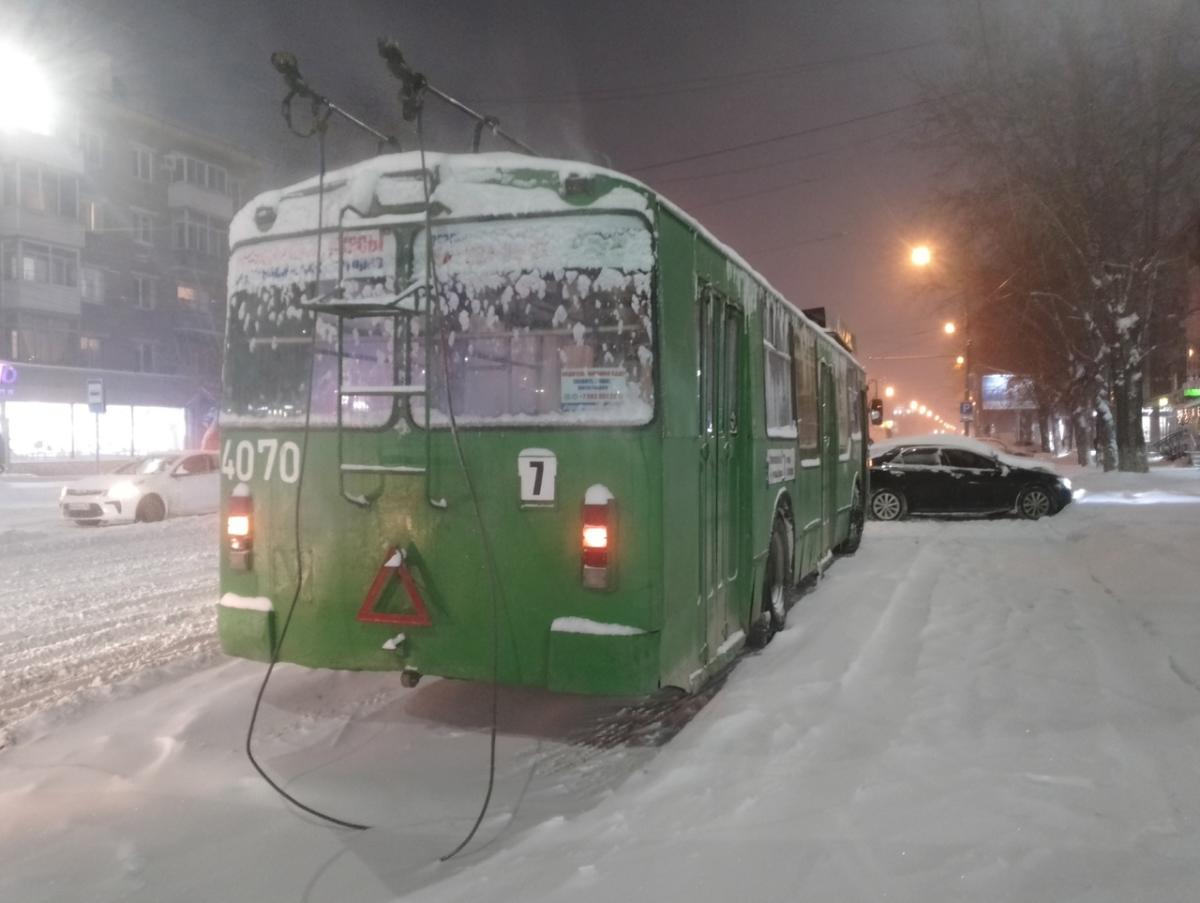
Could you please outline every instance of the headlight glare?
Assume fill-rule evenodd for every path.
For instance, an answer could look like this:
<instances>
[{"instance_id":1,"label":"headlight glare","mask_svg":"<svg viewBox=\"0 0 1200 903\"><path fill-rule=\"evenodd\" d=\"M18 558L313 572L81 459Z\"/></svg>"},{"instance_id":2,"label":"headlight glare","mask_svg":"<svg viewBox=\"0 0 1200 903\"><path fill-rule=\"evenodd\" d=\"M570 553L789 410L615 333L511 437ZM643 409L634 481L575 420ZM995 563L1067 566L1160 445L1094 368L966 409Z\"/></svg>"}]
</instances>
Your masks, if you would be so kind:
<instances>
[{"instance_id":1,"label":"headlight glare","mask_svg":"<svg viewBox=\"0 0 1200 903\"><path fill-rule=\"evenodd\" d=\"M119 500L127 500L135 498L140 494L140 491L134 483L127 481L122 481L111 486L107 491L107 497Z\"/></svg>"}]
</instances>

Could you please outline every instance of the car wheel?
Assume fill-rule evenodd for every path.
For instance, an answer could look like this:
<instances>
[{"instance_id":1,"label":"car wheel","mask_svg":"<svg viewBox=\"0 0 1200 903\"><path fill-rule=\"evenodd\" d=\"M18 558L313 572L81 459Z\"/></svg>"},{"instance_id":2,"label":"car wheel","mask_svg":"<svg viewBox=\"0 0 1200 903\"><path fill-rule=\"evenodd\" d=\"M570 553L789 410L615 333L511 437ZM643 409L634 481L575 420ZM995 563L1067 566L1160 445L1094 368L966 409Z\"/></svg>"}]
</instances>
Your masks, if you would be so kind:
<instances>
[{"instance_id":1,"label":"car wheel","mask_svg":"<svg viewBox=\"0 0 1200 903\"><path fill-rule=\"evenodd\" d=\"M893 521L902 519L907 513L907 503L903 494L890 488L877 489L872 495L868 513L873 519L883 521Z\"/></svg>"},{"instance_id":2,"label":"car wheel","mask_svg":"<svg viewBox=\"0 0 1200 903\"><path fill-rule=\"evenodd\" d=\"M1017 505L1018 511L1023 518L1035 520L1053 513L1053 502L1049 493L1044 489L1038 486L1024 488L1018 498Z\"/></svg>"},{"instance_id":3,"label":"car wheel","mask_svg":"<svg viewBox=\"0 0 1200 903\"><path fill-rule=\"evenodd\" d=\"M865 514L862 502L862 494L856 482L853 495L850 512L850 531L847 537L834 551L843 555L850 555L857 551L861 543L864 524Z\"/></svg>"},{"instance_id":4,"label":"car wheel","mask_svg":"<svg viewBox=\"0 0 1200 903\"><path fill-rule=\"evenodd\" d=\"M156 495L150 495L143 498L139 503L136 510L135 519L140 522L156 522L164 519L166 511L161 498Z\"/></svg>"},{"instance_id":5,"label":"car wheel","mask_svg":"<svg viewBox=\"0 0 1200 903\"><path fill-rule=\"evenodd\" d=\"M786 617L786 588L788 580L786 536L788 532L783 519L777 517L772 533L761 590L746 644L753 648L764 648L777 632L783 628Z\"/></svg>"}]
</instances>

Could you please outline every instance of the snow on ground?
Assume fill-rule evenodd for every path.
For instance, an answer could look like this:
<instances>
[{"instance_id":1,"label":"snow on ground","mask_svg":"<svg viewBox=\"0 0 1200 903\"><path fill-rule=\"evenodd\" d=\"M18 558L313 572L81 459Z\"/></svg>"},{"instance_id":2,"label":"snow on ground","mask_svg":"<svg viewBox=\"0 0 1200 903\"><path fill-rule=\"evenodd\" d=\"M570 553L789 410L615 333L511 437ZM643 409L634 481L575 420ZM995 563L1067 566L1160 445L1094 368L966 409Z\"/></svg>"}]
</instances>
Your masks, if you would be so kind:
<instances>
[{"instance_id":1,"label":"snow on ground","mask_svg":"<svg viewBox=\"0 0 1200 903\"><path fill-rule=\"evenodd\" d=\"M180 658L195 660L215 655L216 516L181 518L160 523L107 527L79 527L60 517L56 506L62 480L7 475L0 478L0 691L0 747L11 723L30 713L77 700L85 688L99 689L119 679Z\"/></svg>"},{"instance_id":2,"label":"snow on ground","mask_svg":"<svg viewBox=\"0 0 1200 903\"><path fill-rule=\"evenodd\" d=\"M0 751L0 899L30 901L120 900L421 901L802 900L1191 901L1200 878L1200 602L1194 551L1200 541L1200 471L1179 469L1141 475L1070 474L1089 494L1058 516L1035 523L1010 520L870 524L859 554L839 561L790 613L788 628L761 654L744 657L717 694L664 746L650 729L627 738L612 703L524 691L503 692L497 785L491 814L464 858L438 864L469 826L486 784L488 687L444 680L402 691L393 675L333 673L281 667L269 690L256 746L266 767L305 801L378 827L360 833L329 827L290 809L252 773L240 746L262 665L228 660L50 721L43 736Z\"/></svg>"}]
</instances>

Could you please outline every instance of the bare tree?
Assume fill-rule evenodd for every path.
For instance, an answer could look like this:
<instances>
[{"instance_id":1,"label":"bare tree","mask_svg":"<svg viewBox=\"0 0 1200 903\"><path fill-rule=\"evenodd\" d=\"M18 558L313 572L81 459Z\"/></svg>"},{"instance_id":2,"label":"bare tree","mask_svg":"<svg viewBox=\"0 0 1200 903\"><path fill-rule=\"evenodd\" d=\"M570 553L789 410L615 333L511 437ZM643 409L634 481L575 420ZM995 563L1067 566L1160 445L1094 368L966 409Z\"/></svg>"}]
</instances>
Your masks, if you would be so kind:
<instances>
[{"instance_id":1,"label":"bare tree","mask_svg":"<svg viewBox=\"0 0 1200 903\"><path fill-rule=\"evenodd\" d=\"M1046 4L1018 0L1001 5L978 3L964 16L960 6L954 34L961 53L958 68L925 86L927 101L925 143L947 162L937 203L948 229L972 236L959 253L973 256L954 270L956 289L978 297L985 274L1012 271L1007 306L1014 328L993 330L1013 354L1031 360L1045 400L1067 410L1080 431L1094 415L1103 465L1145 471L1147 464L1141 421L1146 366L1163 317L1175 316L1184 299L1179 276L1186 264L1183 237L1194 225L1200 190L1200 4L1171 0L1100 0Z\"/></svg>"}]
</instances>

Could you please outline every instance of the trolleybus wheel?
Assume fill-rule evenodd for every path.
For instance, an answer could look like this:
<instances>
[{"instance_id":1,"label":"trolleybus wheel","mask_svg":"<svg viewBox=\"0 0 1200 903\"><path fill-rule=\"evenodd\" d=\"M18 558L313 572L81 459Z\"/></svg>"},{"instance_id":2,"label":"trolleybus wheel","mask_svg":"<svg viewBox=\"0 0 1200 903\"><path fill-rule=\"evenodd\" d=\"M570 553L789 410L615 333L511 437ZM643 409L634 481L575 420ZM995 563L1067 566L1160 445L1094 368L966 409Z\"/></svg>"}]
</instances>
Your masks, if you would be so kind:
<instances>
[{"instance_id":1,"label":"trolleybus wheel","mask_svg":"<svg viewBox=\"0 0 1200 903\"><path fill-rule=\"evenodd\" d=\"M142 499L137 508L135 516L136 520L140 522L152 522L161 521L165 516L165 507L160 497L156 495L149 495Z\"/></svg>"},{"instance_id":2,"label":"trolleybus wheel","mask_svg":"<svg viewBox=\"0 0 1200 903\"><path fill-rule=\"evenodd\" d=\"M852 554L857 551L861 543L863 532L865 516L862 494L857 482L854 489L849 517L850 521L850 530L848 536L835 550L838 554L847 555Z\"/></svg>"},{"instance_id":3,"label":"trolleybus wheel","mask_svg":"<svg viewBox=\"0 0 1200 903\"><path fill-rule=\"evenodd\" d=\"M776 519L770 542L761 592L747 640L748 645L754 648L762 648L773 638L774 634L783 628L786 616L787 558L786 540L787 528L781 517Z\"/></svg>"}]
</instances>

